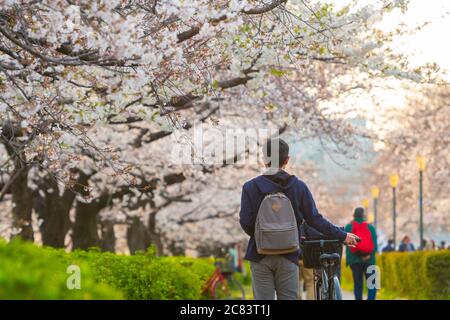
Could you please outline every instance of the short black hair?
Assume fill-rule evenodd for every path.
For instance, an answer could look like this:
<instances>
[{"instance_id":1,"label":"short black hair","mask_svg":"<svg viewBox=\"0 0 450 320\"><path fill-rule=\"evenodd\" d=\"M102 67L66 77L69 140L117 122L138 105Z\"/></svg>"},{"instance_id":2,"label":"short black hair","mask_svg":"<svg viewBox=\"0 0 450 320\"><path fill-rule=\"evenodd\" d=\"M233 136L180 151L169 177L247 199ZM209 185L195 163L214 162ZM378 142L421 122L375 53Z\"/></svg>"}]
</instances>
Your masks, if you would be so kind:
<instances>
[{"instance_id":1,"label":"short black hair","mask_svg":"<svg viewBox=\"0 0 450 320\"><path fill-rule=\"evenodd\" d=\"M356 207L358 208L355 208L354 213L354 217L357 218L364 218L364 208L360 207Z\"/></svg>"},{"instance_id":2,"label":"short black hair","mask_svg":"<svg viewBox=\"0 0 450 320\"><path fill-rule=\"evenodd\" d=\"M267 140L263 148L263 152L265 160L265 164L272 167L272 162L274 166L277 163L279 168L285 163L289 156L289 145L285 141L280 138L273 138ZM274 153L274 155L271 154ZM273 146L273 151L272 149ZM277 151L278 148L278 153Z\"/></svg>"}]
</instances>

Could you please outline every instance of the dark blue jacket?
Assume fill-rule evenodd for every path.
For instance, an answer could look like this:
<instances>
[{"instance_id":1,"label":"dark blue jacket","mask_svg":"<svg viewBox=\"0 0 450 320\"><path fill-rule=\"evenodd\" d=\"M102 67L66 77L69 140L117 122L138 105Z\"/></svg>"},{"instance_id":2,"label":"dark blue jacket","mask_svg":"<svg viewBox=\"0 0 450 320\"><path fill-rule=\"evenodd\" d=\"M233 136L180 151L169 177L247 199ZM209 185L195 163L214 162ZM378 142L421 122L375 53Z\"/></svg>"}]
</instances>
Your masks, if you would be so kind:
<instances>
[{"instance_id":1,"label":"dark blue jacket","mask_svg":"<svg viewBox=\"0 0 450 320\"><path fill-rule=\"evenodd\" d=\"M320 214L317 209L311 193L305 183L296 177L289 174L282 170L274 175L262 175L254 178L248 181L244 184L242 192L240 216L240 224L243 229L250 237L245 257L248 260L258 262L265 256L257 253L256 244L254 236L256 218L260 204L265 196L270 193L281 191L289 198L293 207L299 227L299 235L302 236L300 226L304 218L306 223L329 238L339 239L343 241L346 237L346 232L331 223ZM283 255L284 257L297 264L300 257L300 249L299 251Z\"/></svg>"},{"instance_id":2,"label":"dark blue jacket","mask_svg":"<svg viewBox=\"0 0 450 320\"><path fill-rule=\"evenodd\" d=\"M415 248L413 244L411 243L405 244L407 243L401 243L399 246L399 247L398 251L401 252L410 252L415 251Z\"/></svg>"}]
</instances>

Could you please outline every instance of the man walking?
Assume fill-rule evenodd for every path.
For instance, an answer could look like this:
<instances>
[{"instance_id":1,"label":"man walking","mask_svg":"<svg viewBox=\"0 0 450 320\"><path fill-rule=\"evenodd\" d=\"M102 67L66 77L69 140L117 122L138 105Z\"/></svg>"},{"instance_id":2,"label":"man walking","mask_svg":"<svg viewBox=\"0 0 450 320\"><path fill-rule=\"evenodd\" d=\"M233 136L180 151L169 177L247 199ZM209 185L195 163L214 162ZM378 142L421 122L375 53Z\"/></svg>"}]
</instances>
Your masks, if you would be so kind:
<instances>
[{"instance_id":1,"label":"man walking","mask_svg":"<svg viewBox=\"0 0 450 320\"><path fill-rule=\"evenodd\" d=\"M364 208L359 207L354 210L354 218L352 222L345 227L345 231L355 233L362 240L353 248L346 247L346 265L351 267L354 284L354 290L355 300L362 300L363 294L363 282L364 277L368 280L371 274L367 273L369 266L375 265L375 256L378 249L377 246L377 237L375 228L370 224L365 221ZM367 283L368 291L368 300L375 300L376 296L376 288L372 286L376 283Z\"/></svg>"},{"instance_id":2,"label":"man walking","mask_svg":"<svg viewBox=\"0 0 450 320\"><path fill-rule=\"evenodd\" d=\"M243 229L250 237L245 258L250 261L252 276L254 299L259 300L272 300L276 297L280 300L297 300L299 291L299 270L298 263L300 255L299 244L301 233L300 226L303 221L325 235L343 241L349 245L356 245L356 236L345 232L325 219L318 211L311 193L305 183L293 175L288 174L285 170L289 160L289 145L284 141L278 138L267 141L263 150L267 172L246 182L243 187L241 200L240 223Z\"/></svg>"}]
</instances>

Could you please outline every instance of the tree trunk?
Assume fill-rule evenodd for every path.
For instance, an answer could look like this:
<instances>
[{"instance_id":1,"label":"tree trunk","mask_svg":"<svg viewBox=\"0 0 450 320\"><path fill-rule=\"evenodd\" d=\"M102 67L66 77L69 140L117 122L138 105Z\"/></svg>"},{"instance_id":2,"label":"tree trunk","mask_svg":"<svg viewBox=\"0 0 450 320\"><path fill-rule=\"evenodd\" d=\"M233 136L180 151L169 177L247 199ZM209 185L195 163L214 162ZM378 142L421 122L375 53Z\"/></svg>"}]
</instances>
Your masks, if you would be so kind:
<instances>
[{"instance_id":1,"label":"tree trunk","mask_svg":"<svg viewBox=\"0 0 450 320\"><path fill-rule=\"evenodd\" d=\"M108 203L109 196L107 192L103 192L99 197L88 203L80 202L82 201L76 201L75 212L75 221L72 234L72 241L73 243L72 250L79 249L86 250L92 247L100 247L101 244L98 232L98 227L99 213ZM79 174L78 183L79 186L88 186L88 182L90 178L94 173L90 175L85 174L81 169L78 173ZM89 197L89 192L87 188L79 188L78 193L84 197Z\"/></svg>"},{"instance_id":2,"label":"tree trunk","mask_svg":"<svg viewBox=\"0 0 450 320\"><path fill-rule=\"evenodd\" d=\"M59 196L58 186L53 177L47 175L39 185L39 188L44 195L43 197L39 192L35 192L33 204L35 210L43 221L40 228L42 239L44 245L59 248L65 248L65 237L70 228L70 210L72 206L75 195L72 191L66 190L62 196ZM48 190L53 188L53 191Z\"/></svg>"},{"instance_id":3,"label":"tree trunk","mask_svg":"<svg viewBox=\"0 0 450 320\"><path fill-rule=\"evenodd\" d=\"M9 191L12 196L13 210L12 208L13 220L13 227L15 230L13 238L18 237L24 240L34 241L34 234L32 226L32 192L30 188L28 188L28 175L30 167L26 161L24 153L20 146L21 144L17 137L21 136L20 128L7 121L8 122L2 123L2 133L0 136L0 142L3 143L8 154L11 158L14 164L14 168L10 175L10 182ZM5 192L9 190L4 190Z\"/></svg>"},{"instance_id":4,"label":"tree trunk","mask_svg":"<svg viewBox=\"0 0 450 320\"><path fill-rule=\"evenodd\" d=\"M14 170L11 175L14 180L10 187L11 195L12 193L13 211L13 227L17 229L18 231L14 237L19 237L24 240L34 241L34 234L32 226L32 193L28 185L28 175L29 169L26 164L22 164L18 159Z\"/></svg>"},{"instance_id":5,"label":"tree trunk","mask_svg":"<svg viewBox=\"0 0 450 320\"><path fill-rule=\"evenodd\" d=\"M142 221L138 217L134 217L131 224L128 226L127 233L127 240L129 249L131 254L135 254L137 251L141 251L145 252L151 244L151 240L150 235L148 230Z\"/></svg>"},{"instance_id":6,"label":"tree trunk","mask_svg":"<svg viewBox=\"0 0 450 320\"><path fill-rule=\"evenodd\" d=\"M70 228L70 219L69 215L70 207L65 206L61 201L54 201L58 198L50 197L52 198L47 199L46 204L45 214L39 216L43 219L40 229L42 237L43 244L47 246L51 246L57 248L65 248L65 239L66 235Z\"/></svg>"},{"instance_id":7,"label":"tree trunk","mask_svg":"<svg viewBox=\"0 0 450 320\"><path fill-rule=\"evenodd\" d=\"M116 239L114 229L114 223L110 221L105 221L101 222L101 236L102 234L101 243L101 247L102 251L115 252Z\"/></svg>"},{"instance_id":8,"label":"tree trunk","mask_svg":"<svg viewBox=\"0 0 450 320\"><path fill-rule=\"evenodd\" d=\"M98 233L97 223L98 215L101 209L97 203L84 203L77 200L76 207L75 216L75 220L72 237L73 245L72 250L79 249L86 250L92 247L100 247L100 241Z\"/></svg>"},{"instance_id":9,"label":"tree trunk","mask_svg":"<svg viewBox=\"0 0 450 320\"><path fill-rule=\"evenodd\" d=\"M156 231L156 217L157 211L155 212L151 212L149 218L148 225L149 225L148 229L151 242L153 244L156 246L156 251L158 255L162 255L164 254L163 243L161 235Z\"/></svg>"}]
</instances>

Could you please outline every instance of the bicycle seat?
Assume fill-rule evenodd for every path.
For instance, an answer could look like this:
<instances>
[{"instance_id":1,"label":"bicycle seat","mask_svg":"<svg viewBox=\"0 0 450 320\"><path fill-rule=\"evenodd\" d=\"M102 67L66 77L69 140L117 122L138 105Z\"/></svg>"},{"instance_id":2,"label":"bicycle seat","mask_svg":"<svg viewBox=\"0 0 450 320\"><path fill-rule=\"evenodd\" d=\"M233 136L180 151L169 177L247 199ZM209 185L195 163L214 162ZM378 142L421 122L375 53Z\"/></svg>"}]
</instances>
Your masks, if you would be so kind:
<instances>
[{"instance_id":1,"label":"bicycle seat","mask_svg":"<svg viewBox=\"0 0 450 320\"><path fill-rule=\"evenodd\" d=\"M339 261L340 259L340 255L337 253L332 253L330 254L322 254L320 255L320 259L321 261L326 260L335 261Z\"/></svg>"}]
</instances>

